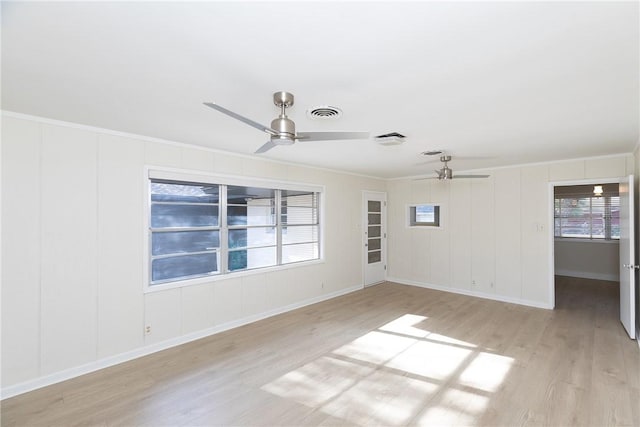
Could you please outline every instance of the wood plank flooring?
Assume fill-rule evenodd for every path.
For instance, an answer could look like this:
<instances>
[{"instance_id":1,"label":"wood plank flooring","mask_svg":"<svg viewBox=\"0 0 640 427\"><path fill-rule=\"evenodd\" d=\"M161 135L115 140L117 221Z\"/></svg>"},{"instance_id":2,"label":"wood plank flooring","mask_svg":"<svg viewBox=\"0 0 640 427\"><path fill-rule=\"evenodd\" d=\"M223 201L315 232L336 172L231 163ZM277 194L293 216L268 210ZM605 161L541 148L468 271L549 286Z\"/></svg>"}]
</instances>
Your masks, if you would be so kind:
<instances>
[{"instance_id":1,"label":"wood plank flooring","mask_svg":"<svg viewBox=\"0 0 640 427\"><path fill-rule=\"evenodd\" d=\"M167 426L243 425L296 426L392 425L565 426L640 426L640 351L635 341L627 338L618 319L618 283L558 277L556 281L556 310L543 310L390 283L383 284L278 316L3 401L1 406L2 426L78 425Z\"/></svg>"}]
</instances>

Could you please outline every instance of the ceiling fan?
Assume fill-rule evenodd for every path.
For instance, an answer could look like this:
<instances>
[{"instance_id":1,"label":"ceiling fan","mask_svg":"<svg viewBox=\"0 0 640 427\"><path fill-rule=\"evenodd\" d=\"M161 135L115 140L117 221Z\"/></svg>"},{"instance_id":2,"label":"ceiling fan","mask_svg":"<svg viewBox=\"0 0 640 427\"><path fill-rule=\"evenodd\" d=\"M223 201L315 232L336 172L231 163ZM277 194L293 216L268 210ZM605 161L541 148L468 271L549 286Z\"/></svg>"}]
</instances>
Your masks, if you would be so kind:
<instances>
[{"instance_id":1,"label":"ceiling fan","mask_svg":"<svg viewBox=\"0 0 640 427\"><path fill-rule=\"evenodd\" d=\"M295 127L295 123L286 116L286 108L291 107L294 103L294 95L288 92L281 91L273 94L273 100L275 105L281 109L280 115L272 121L270 127L261 124L225 108L217 104L205 101L204 105L219 111L251 126L265 132L270 135L270 140L255 151L255 153L263 153L279 145L291 145L298 141L316 141L335 140L358 139L366 139L370 136L368 132L296 132Z\"/></svg>"},{"instance_id":2,"label":"ceiling fan","mask_svg":"<svg viewBox=\"0 0 640 427\"><path fill-rule=\"evenodd\" d=\"M448 167L448 162L452 160L451 155L442 155L439 160L445 165L440 169L435 171L438 177L426 178L422 179L431 179L446 180L462 178L487 178L491 176L489 175L454 175L452 169Z\"/></svg>"}]
</instances>

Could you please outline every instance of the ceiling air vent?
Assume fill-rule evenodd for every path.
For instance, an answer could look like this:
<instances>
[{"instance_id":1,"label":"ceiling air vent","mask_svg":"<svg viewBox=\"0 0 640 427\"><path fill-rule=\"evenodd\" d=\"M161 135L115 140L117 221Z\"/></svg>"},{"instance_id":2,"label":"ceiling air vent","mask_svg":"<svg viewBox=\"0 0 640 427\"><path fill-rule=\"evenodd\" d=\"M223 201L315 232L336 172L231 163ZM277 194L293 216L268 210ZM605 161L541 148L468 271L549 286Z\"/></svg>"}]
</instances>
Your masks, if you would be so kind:
<instances>
[{"instance_id":1,"label":"ceiling air vent","mask_svg":"<svg viewBox=\"0 0 640 427\"><path fill-rule=\"evenodd\" d=\"M404 142L405 136L397 132L392 132L390 133L384 134L374 137L374 139L378 144L387 146L392 145L399 145Z\"/></svg>"},{"instance_id":2,"label":"ceiling air vent","mask_svg":"<svg viewBox=\"0 0 640 427\"><path fill-rule=\"evenodd\" d=\"M307 114L309 118L316 119L334 119L338 118L342 116L342 110L336 107L330 106L316 106L318 107L313 107L307 110Z\"/></svg>"},{"instance_id":3,"label":"ceiling air vent","mask_svg":"<svg viewBox=\"0 0 640 427\"><path fill-rule=\"evenodd\" d=\"M428 150L420 153L423 155L428 156L433 156L442 154L444 152L441 150Z\"/></svg>"}]
</instances>

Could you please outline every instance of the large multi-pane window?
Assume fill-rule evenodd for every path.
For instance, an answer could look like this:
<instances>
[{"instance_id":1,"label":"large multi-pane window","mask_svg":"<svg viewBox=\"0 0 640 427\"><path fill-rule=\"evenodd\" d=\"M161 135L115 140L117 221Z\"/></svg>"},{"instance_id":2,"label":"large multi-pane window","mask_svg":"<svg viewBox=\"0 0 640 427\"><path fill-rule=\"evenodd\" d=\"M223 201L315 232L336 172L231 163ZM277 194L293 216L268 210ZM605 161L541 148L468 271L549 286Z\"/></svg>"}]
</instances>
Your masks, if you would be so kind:
<instances>
[{"instance_id":1,"label":"large multi-pane window","mask_svg":"<svg viewBox=\"0 0 640 427\"><path fill-rule=\"evenodd\" d=\"M280 209L280 215L282 227L282 263L290 263L319 258L319 228L318 207L319 194L299 191L283 190L281 194Z\"/></svg>"},{"instance_id":2,"label":"large multi-pane window","mask_svg":"<svg viewBox=\"0 0 640 427\"><path fill-rule=\"evenodd\" d=\"M155 285L202 277L318 259L320 255L320 228L319 207L320 192L311 190L296 190L182 181L152 178L149 183L150 193L149 228L149 285Z\"/></svg>"},{"instance_id":3,"label":"large multi-pane window","mask_svg":"<svg viewBox=\"0 0 640 427\"><path fill-rule=\"evenodd\" d=\"M159 180L152 180L150 184L150 257L151 283L158 283L219 273L220 252L219 185L182 183Z\"/></svg>"},{"instance_id":4,"label":"large multi-pane window","mask_svg":"<svg viewBox=\"0 0 640 427\"><path fill-rule=\"evenodd\" d=\"M605 195L598 197L591 195L577 194L573 195L567 194L555 195L554 206L554 231L555 237L566 238L574 238L616 240L620 238L620 200L618 195Z\"/></svg>"},{"instance_id":5,"label":"large multi-pane window","mask_svg":"<svg viewBox=\"0 0 640 427\"><path fill-rule=\"evenodd\" d=\"M227 214L228 236L228 270L233 271L277 265L277 234L275 204L277 190L264 188L233 186L227 186Z\"/></svg>"}]
</instances>

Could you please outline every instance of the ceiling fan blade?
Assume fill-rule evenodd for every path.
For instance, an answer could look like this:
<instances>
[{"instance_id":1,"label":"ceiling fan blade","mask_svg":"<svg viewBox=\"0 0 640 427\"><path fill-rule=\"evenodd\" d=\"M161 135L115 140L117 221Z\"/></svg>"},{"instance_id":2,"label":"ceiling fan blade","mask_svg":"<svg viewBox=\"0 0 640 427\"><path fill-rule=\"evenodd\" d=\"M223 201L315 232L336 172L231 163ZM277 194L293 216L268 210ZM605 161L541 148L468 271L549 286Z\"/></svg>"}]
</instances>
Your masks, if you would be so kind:
<instances>
[{"instance_id":1,"label":"ceiling fan blade","mask_svg":"<svg viewBox=\"0 0 640 427\"><path fill-rule=\"evenodd\" d=\"M455 174L454 173L453 178L487 178L491 176L489 175L461 175Z\"/></svg>"},{"instance_id":2,"label":"ceiling fan blade","mask_svg":"<svg viewBox=\"0 0 640 427\"><path fill-rule=\"evenodd\" d=\"M278 144L276 144L270 140L263 145L257 150L256 149L255 154L258 154L263 153L275 147Z\"/></svg>"},{"instance_id":3,"label":"ceiling fan blade","mask_svg":"<svg viewBox=\"0 0 640 427\"><path fill-rule=\"evenodd\" d=\"M270 134L272 135L276 135L279 133L271 128L261 124L243 116L214 103L205 102L203 104L227 115L243 122L255 128Z\"/></svg>"},{"instance_id":4,"label":"ceiling fan blade","mask_svg":"<svg viewBox=\"0 0 640 427\"><path fill-rule=\"evenodd\" d=\"M296 140L300 140L302 142L312 141L335 140L360 139L369 139L369 132L298 132L296 135Z\"/></svg>"}]
</instances>

